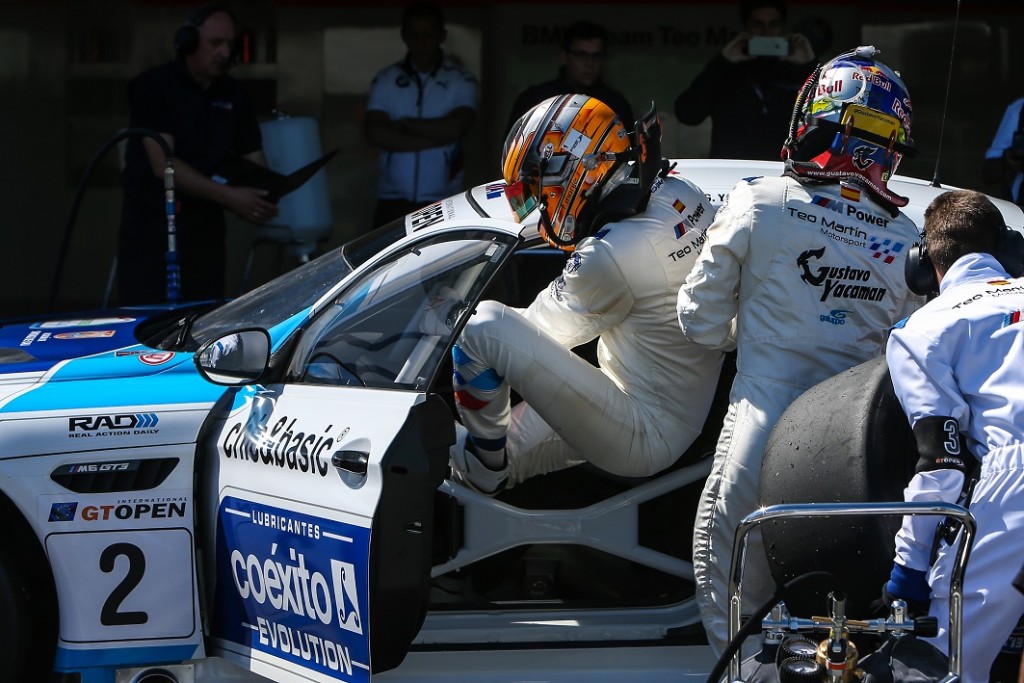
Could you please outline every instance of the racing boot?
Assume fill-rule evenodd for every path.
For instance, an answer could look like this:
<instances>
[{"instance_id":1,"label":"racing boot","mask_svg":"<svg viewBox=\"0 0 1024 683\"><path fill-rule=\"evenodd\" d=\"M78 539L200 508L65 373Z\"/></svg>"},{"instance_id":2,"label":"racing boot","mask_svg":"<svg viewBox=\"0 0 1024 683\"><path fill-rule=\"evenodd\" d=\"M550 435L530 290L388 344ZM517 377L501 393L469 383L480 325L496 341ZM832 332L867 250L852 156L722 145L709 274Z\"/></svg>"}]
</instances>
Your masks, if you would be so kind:
<instances>
[{"instance_id":1,"label":"racing boot","mask_svg":"<svg viewBox=\"0 0 1024 683\"><path fill-rule=\"evenodd\" d=\"M450 450L450 463L452 470L452 480L457 482L486 495L493 495L503 490L507 482L507 460L503 451L495 456L500 457L501 466L497 469L490 467L482 461L477 448L465 427L456 422L456 441Z\"/></svg>"}]
</instances>

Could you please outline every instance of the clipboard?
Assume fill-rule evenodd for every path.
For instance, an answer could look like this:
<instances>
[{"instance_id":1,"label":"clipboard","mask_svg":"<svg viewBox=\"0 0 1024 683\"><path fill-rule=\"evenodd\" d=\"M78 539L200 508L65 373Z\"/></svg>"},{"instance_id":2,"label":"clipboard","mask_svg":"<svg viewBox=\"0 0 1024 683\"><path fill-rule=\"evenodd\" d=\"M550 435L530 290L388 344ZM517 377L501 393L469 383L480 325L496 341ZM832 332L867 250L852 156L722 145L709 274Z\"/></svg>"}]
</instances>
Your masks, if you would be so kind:
<instances>
[{"instance_id":1,"label":"clipboard","mask_svg":"<svg viewBox=\"0 0 1024 683\"><path fill-rule=\"evenodd\" d=\"M339 149L335 149L316 160L286 175L239 156L231 156L219 165L211 177L216 182L231 186L259 188L268 192L266 199L275 204L284 196L297 189L305 183L331 159L337 154Z\"/></svg>"}]
</instances>

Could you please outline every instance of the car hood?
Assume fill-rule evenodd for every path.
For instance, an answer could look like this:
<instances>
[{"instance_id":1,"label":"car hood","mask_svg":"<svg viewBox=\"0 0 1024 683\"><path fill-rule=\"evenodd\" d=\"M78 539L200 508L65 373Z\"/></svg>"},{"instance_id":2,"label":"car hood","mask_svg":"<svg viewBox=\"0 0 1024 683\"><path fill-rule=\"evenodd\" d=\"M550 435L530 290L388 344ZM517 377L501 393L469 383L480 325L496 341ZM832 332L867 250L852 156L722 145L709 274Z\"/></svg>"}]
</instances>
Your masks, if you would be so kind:
<instances>
[{"instance_id":1,"label":"car hood","mask_svg":"<svg viewBox=\"0 0 1024 683\"><path fill-rule=\"evenodd\" d=\"M166 309L122 310L92 315L73 314L60 317L44 317L0 323L0 378L29 373L51 373L50 380L96 378L135 377L157 374L191 359L193 354L157 350L138 343L135 334L136 328L150 316Z\"/></svg>"}]
</instances>

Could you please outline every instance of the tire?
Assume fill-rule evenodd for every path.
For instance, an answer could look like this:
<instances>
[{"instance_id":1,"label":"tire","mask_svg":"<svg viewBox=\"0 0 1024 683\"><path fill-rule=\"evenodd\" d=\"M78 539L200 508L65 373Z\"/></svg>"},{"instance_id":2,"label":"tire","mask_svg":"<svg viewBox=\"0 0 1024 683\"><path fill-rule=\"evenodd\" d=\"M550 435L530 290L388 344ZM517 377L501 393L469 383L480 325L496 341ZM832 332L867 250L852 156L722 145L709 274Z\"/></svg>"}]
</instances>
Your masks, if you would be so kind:
<instances>
[{"instance_id":1,"label":"tire","mask_svg":"<svg viewBox=\"0 0 1024 683\"><path fill-rule=\"evenodd\" d=\"M52 668L57 636L57 605L55 589L41 549L33 533L12 504L0 496L0 514L5 520L4 542L0 552L0 663L0 683L19 683L48 680Z\"/></svg>"},{"instance_id":2,"label":"tire","mask_svg":"<svg viewBox=\"0 0 1024 683\"><path fill-rule=\"evenodd\" d=\"M770 436L762 463L760 495L761 505L825 502L901 502L918 456L913 436L893 389L883 355L844 372L809 389L785 411ZM829 614L828 592L835 589L846 594L846 613L852 618L867 617L871 601L877 598L890 571L894 554L894 538L901 522L899 517L877 516L779 520L760 525L774 581L784 583L815 569L830 572L836 581L816 581L783 597L792 615L804 616Z\"/></svg>"}]
</instances>

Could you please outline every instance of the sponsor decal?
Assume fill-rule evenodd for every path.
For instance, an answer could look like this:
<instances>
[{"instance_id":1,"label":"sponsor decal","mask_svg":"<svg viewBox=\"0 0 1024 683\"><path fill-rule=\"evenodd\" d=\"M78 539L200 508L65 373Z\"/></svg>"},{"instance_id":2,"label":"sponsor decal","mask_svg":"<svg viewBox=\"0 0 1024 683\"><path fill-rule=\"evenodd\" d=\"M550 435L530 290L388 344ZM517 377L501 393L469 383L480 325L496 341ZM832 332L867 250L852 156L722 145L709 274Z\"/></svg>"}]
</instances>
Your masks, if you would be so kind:
<instances>
[{"instance_id":1,"label":"sponsor decal","mask_svg":"<svg viewBox=\"0 0 1024 683\"><path fill-rule=\"evenodd\" d=\"M169 361L175 356L174 352L165 351L163 352L153 352L143 353L139 355L139 360L146 365L155 366L160 365Z\"/></svg>"},{"instance_id":2,"label":"sponsor decal","mask_svg":"<svg viewBox=\"0 0 1024 683\"><path fill-rule=\"evenodd\" d=\"M410 216L410 226L412 231L416 231L421 230L436 224L444 220L444 210L441 202L436 202L414 212Z\"/></svg>"},{"instance_id":3,"label":"sponsor decal","mask_svg":"<svg viewBox=\"0 0 1024 683\"><path fill-rule=\"evenodd\" d=\"M24 347L30 346L32 344L37 342L41 343L47 341L50 337L52 333L50 332L42 332L38 330L33 330L27 334L25 338L20 342L19 346Z\"/></svg>"},{"instance_id":4,"label":"sponsor decal","mask_svg":"<svg viewBox=\"0 0 1024 683\"><path fill-rule=\"evenodd\" d=\"M702 202L692 212L684 217L684 221L690 224L691 227L699 221L705 212L705 208Z\"/></svg>"},{"instance_id":5,"label":"sponsor decal","mask_svg":"<svg viewBox=\"0 0 1024 683\"><path fill-rule=\"evenodd\" d=\"M840 201L825 197L815 194L812 198L812 204L822 207L834 212L842 214L846 205ZM794 209L791 209L791 216Z\"/></svg>"},{"instance_id":6,"label":"sponsor decal","mask_svg":"<svg viewBox=\"0 0 1024 683\"><path fill-rule=\"evenodd\" d=\"M681 238L687 231L687 227L684 222L680 222L674 226L674 232L676 239Z\"/></svg>"},{"instance_id":7,"label":"sponsor decal","mask_svg":"<svg viewBox=\"0 0 1024 683\"><path fill-rule=\"evenodd\" d=\"M220 447L225 458L327 477L330 470L330 454L324 455L338 441L344 438L351 429L347 427L333 435L334 425L329 425L320 433L306 431L300 424L297 428L297 418L281 416L270 426L270 412L261 414L254 411L247 424L237 423L225 432Z\"/></svg>"},{"instance_id":8,"label":"sponsor decal","mask_svg":"<svg viewBox=\"0 0 1024 683\"><path fill-rule=\"evenodd\" d=\"M220 504L217 555L218 576L225 578L216 585L214 632L230 640L331 677L360 681L369 681L369 635L366 620L368 601L368 562L369 532L366 528L228 497Z\"/></svg>"},{"instance_id":9,"label":"sponsor decal","mask_svg":"<svg viewBox=\"0 0 1024 683\"><path fill-rule=\"evenodd\" d=\"M583 135L580 131L573 129L565 137L563 141L562 149L574 157L578 158L583 156L590 148L592 141L590 137Z\"/></svg>"},{"instance_id":10,"label":"sponsor decal","mask_svg":"<svg viewBox=\"0 0 1024 683\"><path fill-rule=\"evenodd\" d=\"M876 287L866 284L871 279L871 271L848 266L820 266L814 271L811 266L812 261L817 261L823 258L826 252L826 246L818 249L806 250L797 257L796 264L801 272L801 280L810 286L823 289L819 301L824 302L830 299L848 299L874 301L881 301L887 296L886 287Z\"/></svg>"},{"instance_id":11,"label":"sponsor decal","mask_svg":"<svg viewBox=\"0 0 1024 683\"><path fill-rule=\"evenodd\" d=\"M852 311L840 309L833 309L827 314L823 314L819 316L819 320L834 325L844 325L846 322L847 315L852 315Z\"/></svg>"},{"instance_id":12,"label":"sponsor decal","mask_svg":"<svg viewBox=\"0 0 1024 683\"><path fill-rule=\"evenodd\" d=\"M830 81L821 81L816 89L815 97L820 97L826 95L833 95L842 91L843 87L843 79L837 79Z\"/></svg>"},{"instance_id":13,"label":"sponsor decal","mask_svg":"<svg viewBox=\"0 0 1024 683\"><path fill-rule=\"evenodd\" d=\"M707 238L705 229L698 235L691 237L690 242L683 247L667 255L673 262L681 260L693 254L697 254Z\"/></svg>"},{"instance_id":14,"label":"sponsor decal","mask_svg":"<svg viewBox=\"0 0 1024 683\"><path fill-rule=\"evenodd\" d=\"M996 298L1008 295L1024 294L1024 285L1012 285L1012 282L1004 280L993 280L986 283L996 289L988 289L976 294L969 298L953 306L953 310L969 305L984 298Z\"/></svg>"},{"instance_id":15,"label":"sponsor decal","mask_svg":"<svg viewBox=\"0 0 1024 683\"><path fill-rule=\"evenodd\" d=\"M863 172L875 163L871 156L875 153L878 148L866 145L862 145L855 148L851 156L852 163Z\"/></svg>"},{"instance_id":16,"label":"sponsor decal","mask_svg":"<svg viewBox=\"0 0 1024 683\"><path fill-rule=\"evenodd\" d=\"M886 77L874 66L865 66L860 70L855 70L851 73L853 80L863 81L879 87L888 92L892 91L892 82Z\"/></svg>"},{"instance_id":17,"label":"sponsor decal","mask_svg":"<svg viewBox=\"0 0 1024 683\"><path fill-rule=\"evenodd\" d=\"M485 186L485 193L486 199L496 199L504 194L505 183L493 183Z\"/></svg>"},{"instance_id":18,"label":"sponsor decal","mask_svg":"<svg viewBox=\"0 0 1024 683\"><path fill-rule=\"evenodd\" d=\"M160 422L157 413L140 413L138 414L123 414L74 416L68 417L68 438L93 438L156 434L160 431L155 426Z\"/></svg>"},{"instance_id":19,"label":"sponsor decal","mask_svg":"<svg viewBox=\"0 0 1024 683\"><path fill-rule=\"evenodd\" d=\"M110 317L106 318L84 319L74 319L38 322L30 325L30 329L44 329L65 328L99 326L102 325L106 326L132 322L136 319L132 317Z\"/></svg>"},{"instance_id":20,"label":"sponsor decal","mask_svg":"<svg viewBox=\"0 0 1024 683\"><path fill-rule=\"evenodd\" d=\"M879 260L885 264L891 264L899 253L903 250L905 244L901 242L896 242L889 238L879 241L878 237L870 237L868 249L872 252L872 257Z\"/></svg>"},{"instance_id":21,"label":"sponsor decal","mask_svg":"<svg viewBox=\"0 0 1024 683\"><path fill-rule=\"evenodd\" d=\"M582 257L579 253L574 251L567 260L564 269L564 274L571 274L576 272L579 268L582 262Z\"/></svg>"},{"instance_id":22,"label":"sponsor decal","mask_svg":"<svg viewBox=\"0 0 1024 683\"><path fill-rule=\"evenodd\" d=\"M72 340L98 338L107 338L115 336L115 330L89 330L83 331L54 334L54 339L68 340Z\"/></svg>"},{"instance_id":23,"label":"sponsor decal","mask_svg":"<svg viewBox=\"0 0 1024 683\"><path fill-rule=\"evenodd\" d=\"M85 505L80 506L79 501L64 501L51 504L48 522L71 522L77 520L84 522L119 521L150 519L186 519L188 500L184 497L163 497L161 498L120 500L113 504Z\"/></svg>"}]
</instances>

